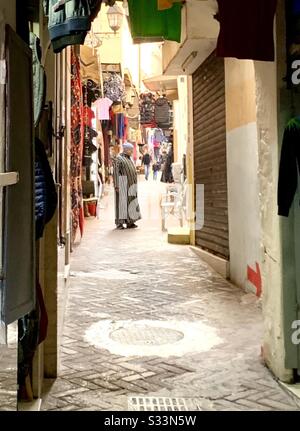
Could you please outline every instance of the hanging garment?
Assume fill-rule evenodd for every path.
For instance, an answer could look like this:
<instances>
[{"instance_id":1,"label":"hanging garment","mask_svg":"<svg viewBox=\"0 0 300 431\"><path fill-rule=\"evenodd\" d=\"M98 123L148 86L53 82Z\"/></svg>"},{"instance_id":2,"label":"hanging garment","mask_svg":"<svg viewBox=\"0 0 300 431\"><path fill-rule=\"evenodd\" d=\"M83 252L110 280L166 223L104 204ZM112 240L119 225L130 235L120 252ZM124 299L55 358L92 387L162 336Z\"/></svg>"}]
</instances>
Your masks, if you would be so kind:
<instances>
[{"instance_id":1,"label":"hanging garment","mask_svg":"<svg viewBox=\"0 0 300 431\"><path fill-rule=\"evenodd\" d=\"M35 212L36 234L36 239L42 238L45 226L52 218L55 212L57 205L57 195L56 188L52 173L43 143L37 138L35 138Z\"/></svg>"},{"instance_id":2,"label":"hanging garment","mask_svg":"<svg viewBox=\"0 0 300 431\"><path fill-rule=\"evenodd\" d=\"M114 73L109 72L104 75L103 86L104 96L110 99L111 101L116 102L120 102L126 99L126 95L125 86L123 82L122 77L117 73L112 72Z\"/></svg>"},{"instance_id":3,"label":"hanging garment","mask_svg":"<svg viewBox=\"0 0 300 431\"><path fill-rule=\"evenodd\" d=\"M298 182L298 171L300 168L300 148L299 144L300 140L300 117L297 117L289 121L284 132L281 154L278 185L278 215L287 217L289 216L289 212L293 202L297 188Z\"/></svg>"},{"instance_id":4,"label":"hanging garment","mask_svg":"<svg viewBox=\"0 0 300 431\"><path fill-rule=\"evenodd\" d=\"M276 10L277 0L253 0L249 1L233 0L218 0L219 11L215 18L220 22L220 31L217 44L217 55L220 57L234 57L239 59L243 59L267 61L274 61L274 37L273 32L274 18Z\"/></svg>"},{"instance_id":5,"label":"hanging garment","mask_svg":"<svg viewBox=\"0 0 300 431\"><path fill-rule=\"evenodd\" d=\"M129 107L126 109L129 123L130 128L137 129L139 128L139 118L140 114L139 101L138 95L135 93L136 95L133 100L133 104Z\"/></svg>"},{"instance_id":6,"label":"hanging garment","mask_svg":"<svg viewBox=\"0 0 300 431\"><path fill-rule=\"evenodd\" d=\"M124 138L124 126L125 128L124 121L124 114L116 114L117 129L116 136L117 138L122 139Z\"/></svg>"},{"instance_id":7,"label":"hanging garment","mask_svg":"<svg viewBox=\"0 0 300 431\"><path fill-rule=\"evenodd\" d=\"M166 97L161 97L156 100L155 105L155 121L157 125L159 128L163 128L165 129L170 127L171 125L171 106L169 102Z\"/></svg>"},{"instance_id":8,"label":"hanging garment","mask_svg":"<svg viewBox=\"0 0 300 431\"><path fill-rule=\"evenodd\" d=\"M18 383L20 386L24 386L26 377L28 376L32 368L32 364L35 352L39 344L40 344L47 338L48 324L48 316L41 287L38 279L36 282L36 299L35 308L28 314L18 320Z\"/></svg>"},{"instance_id":9,"label":"hanging garment","mask_svg":"<svg viewBox=\"0 0 300 431\"><path fill-rule=\"evenodd\" d=\"M71 55L71 134L71 174L70 178L71 188L72 227L72 243L74 243L78 227L80 228L81 236L83 233L83 225L84 217L82 195L82 164L84 140L84 134L82 116L83 109L82 100L82 85L80 77L80 66L79 59L72 48Z\"/></svg>"},{"instance_id":10,"label":"hanging garment","mask_svg":"<svg viewBox=\"0 0 300 431\"><path fill-rule=\"evenodd\" d=\"M100 10L101 6L102 0L43 0L44 12L48 19L48 26L50 38L52 43L53 50L56 54L60 52L69 45L83 45L87 33L91 27L91 23L95 18Z\"/></svg>"},{"instance_id":11,"label":"hanging garment","mask_svg":"<svg viewBox=\"0 0 300 431\"><path fill-rule=\"evenodd\" d=\"M45 104L46 90L46 76L45 71L41 63L41 54L40 41L38 37L34 33L30 33L30 47L32 51L33 71L33 78L34 116L34 126L37 127L41 118L42 110Z\"/></svg>"},{"instance_id":12,"label":"hanging garment","mask_svg":"<svg viewBox=\"0 0 300 431\"><path fill-rule=\"evenodd\" d=\"M95 104L97 111L97 118L100 120L108 120L110 119L109 110L111 106L113 103L109 98L105 97L106 98L99 98L95 103Z\"/></svg>"},{"instance_id":13,"label":"hanging garment","mask_svg":"<svg viewBox=\"0 0 300 431\"><path fill-rule=\"evenodd\" d=\"M129 10L129 19L132 38L136 43L138 38L142 38L146 41L169 40L180 42L181 38L181 4L177 3L173 5L170 9L164 10L158 10L157 0L141 0L137 1L133 0L128 0Z\"/></svg>"},{"instance_id":14,"label":"hanging garment","mask_svg":"<svg viewBox=\"0 0 300 431\"><path fill-rule=\"evenodd\" d=\"M155 129L154 134L154 141L159 144L162 142L164 142L166 139L162 129ZM155 143L154 142L154 146L158 146L160 145L155 145Z\"/></svg>"},{"instance_id":15,"label":"hanging garment","mask_svg":"<svg viewBox=\"0 0 300 431\"><path fill-rule=\"evenodd\" d=\"M94 111L87 105L83 107L83 121L84 125L92 128L92 122L95 117Z\"/></svg>"},{"instance_id":16,"label":"hanging garment","mask_svg":"<svg viewBox=\"0 0 300 431\"><path fill-rule=\"evenodd\" d=\"M153 94L151 93L140 94L140 123L143 125L155 126L155 98Z\"/></svg>"}]
</instances>

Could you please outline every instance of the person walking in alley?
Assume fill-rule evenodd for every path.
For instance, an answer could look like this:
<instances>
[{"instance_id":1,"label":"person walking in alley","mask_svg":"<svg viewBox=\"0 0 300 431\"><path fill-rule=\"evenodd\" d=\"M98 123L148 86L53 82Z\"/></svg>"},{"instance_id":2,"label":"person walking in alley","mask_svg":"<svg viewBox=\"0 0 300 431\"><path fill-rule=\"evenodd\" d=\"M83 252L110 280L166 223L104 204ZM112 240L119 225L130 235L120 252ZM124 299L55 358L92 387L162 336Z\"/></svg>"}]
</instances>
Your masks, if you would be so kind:
<instances>
[{"instance_id":1,"label":"person walking in alley","mask_svg":"<svg viewBox=\"0 0 300 431\"><path fill-rule=\"evenodd\" d=\"M145 173L145 178L148 182L150 171L151 157L148 151L147 149L143 156L142 161L142 165L144 165Z\"/></svg>"},{"instance_id":2,"label":"person walking in alley","mask_svg":"<svg viewBox=\"0 0 300 431\"><path fill-rule=\"evenodd\" d=\"M159 162L155 162L152 166L153 174L153 180L156 181L158 176L158 172L160 171L160 164Z\"/></svg>"},{"instance_id":3,"label":"person walking in alley","mask_svg":"<svg viewBox=\"0 0 300 431\"><path fill-rule=\"evenodd\" d=\"M115 221L117 229L124 229L125 223L128 229L139 227L134 223L142 218L141 216L137 193L137 175L136 168L131 158L134 149L133 145L129 143L125 143L123 146L123 152L116 157L114 161L114 167L113 176L115 191L115 212L116 216Z\"/></svg>"}]
</instances>

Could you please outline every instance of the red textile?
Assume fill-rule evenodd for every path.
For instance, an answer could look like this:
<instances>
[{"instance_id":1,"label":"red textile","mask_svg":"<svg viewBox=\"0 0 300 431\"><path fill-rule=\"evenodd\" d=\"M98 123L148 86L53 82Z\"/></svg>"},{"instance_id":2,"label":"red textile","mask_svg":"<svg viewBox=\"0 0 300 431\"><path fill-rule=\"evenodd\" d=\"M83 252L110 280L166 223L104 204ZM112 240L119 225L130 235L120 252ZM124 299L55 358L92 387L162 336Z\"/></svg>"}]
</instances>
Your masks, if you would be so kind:
<instances>
[{"instance_id":1,"label":"red textile","mask_svg":"<svg viewBox=\"0 0 300 431\"><path fill-rule=\"evenodd\" d=\"M83 156L84 134L83 107L82 85L80 77L80 64L79 59L75 54L74 49L72 46L71 57L71 99L72 101L71 112L71 189L72 221L72 242L74 243L78 227L80 228L81 235L83 234L84 214L83 206L82 181L82 162Z\"/></svg>"},{"instance_id":2,"label":"red textile","mask_svg":"<svg viewBox=\"0 0 300 431\"><path fill-rule=\"evenodd\" d=\"M126 141L128 138L129 126L129 122L128 117L125 116L124 119L124 134L123 139Z\"/></svg>"},{"instance_id":3,"label":"red textile","mask_svg":"<svg viewBox=\"0 0 300 431\"><path fill-rule=\"evenodd\" d=\"M84 125L92 128L92 121L95 117L94 111L88 106L84 106L83 109L83 121Z\"/></svg>"}]
</instances>

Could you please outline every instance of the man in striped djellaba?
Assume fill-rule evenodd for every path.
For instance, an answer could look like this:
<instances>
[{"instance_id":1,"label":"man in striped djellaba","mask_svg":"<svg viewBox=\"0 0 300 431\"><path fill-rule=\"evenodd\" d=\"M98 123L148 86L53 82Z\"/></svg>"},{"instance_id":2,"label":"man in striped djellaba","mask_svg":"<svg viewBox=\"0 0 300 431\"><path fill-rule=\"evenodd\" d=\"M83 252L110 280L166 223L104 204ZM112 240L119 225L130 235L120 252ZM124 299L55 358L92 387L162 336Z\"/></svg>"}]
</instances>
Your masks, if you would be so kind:
<instances>
[{"instance_id":1,"label":"man in striped djellaba","mask_svg":"<svg viewBox=\"0 0 300 431\"><path fill-rule=\"evenodd\" d=\"M137 189L137 175L136 168L131 158L134 148L132 144L128 143L123 143L123 152L114 159L114 164L113 175L115 191L115 215L116 213L115 223L117 229L124 229L124 224L129 229L135 228L139 227L134 223L141 219L140 206L139 208Z\"/></svg>"}]
</instances>

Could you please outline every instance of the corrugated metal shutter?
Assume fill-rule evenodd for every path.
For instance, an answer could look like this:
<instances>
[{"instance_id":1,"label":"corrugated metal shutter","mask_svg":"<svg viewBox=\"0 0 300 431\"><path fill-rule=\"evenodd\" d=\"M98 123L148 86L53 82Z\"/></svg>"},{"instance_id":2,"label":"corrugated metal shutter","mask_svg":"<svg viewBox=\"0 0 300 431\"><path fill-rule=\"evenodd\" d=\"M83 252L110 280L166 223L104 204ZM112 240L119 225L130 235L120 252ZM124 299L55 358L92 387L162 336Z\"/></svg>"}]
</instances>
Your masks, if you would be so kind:
<instances>
[{"instance_id":1,"label":"corrugated metal shutter","mask_svg":"<svg viewBox=\"0 0 300 431\"><path fill-rule=\"evenodd\" d=\"M216 57L214 52L199 68L193 75L194 139L194 154L195 184L204 184L204 228L196 232L196 244L216 255L229 259L228 214L227 181L226 150L226 129L225 106L225 77L224 60Z\"/></svg>"}]
</instances>

